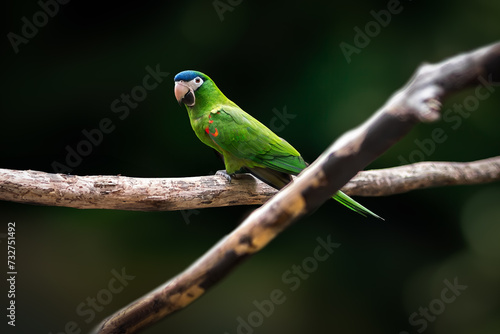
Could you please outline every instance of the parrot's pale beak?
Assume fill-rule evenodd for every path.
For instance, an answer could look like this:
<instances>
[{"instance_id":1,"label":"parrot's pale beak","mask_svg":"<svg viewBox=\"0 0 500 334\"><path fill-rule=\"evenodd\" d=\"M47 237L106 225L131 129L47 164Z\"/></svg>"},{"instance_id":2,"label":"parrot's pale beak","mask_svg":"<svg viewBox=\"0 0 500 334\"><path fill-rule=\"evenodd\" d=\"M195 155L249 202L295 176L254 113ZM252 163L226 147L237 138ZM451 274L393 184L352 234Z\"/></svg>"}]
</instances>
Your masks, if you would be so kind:
<instances>
[{"instance_id":1,"label":"parrot's pale beak","mask_svg":"<svg viewBox=\"0 0 500 334\"><path fill-rule=\"evenodd\" d=\"M189 87L183 82L181 81L177 81L176 83L175 81L174 93L177 100L179 104L185 103L188 106L193 106L195 103L195 96L193 90Z\"/></svg>"}]
</instances>

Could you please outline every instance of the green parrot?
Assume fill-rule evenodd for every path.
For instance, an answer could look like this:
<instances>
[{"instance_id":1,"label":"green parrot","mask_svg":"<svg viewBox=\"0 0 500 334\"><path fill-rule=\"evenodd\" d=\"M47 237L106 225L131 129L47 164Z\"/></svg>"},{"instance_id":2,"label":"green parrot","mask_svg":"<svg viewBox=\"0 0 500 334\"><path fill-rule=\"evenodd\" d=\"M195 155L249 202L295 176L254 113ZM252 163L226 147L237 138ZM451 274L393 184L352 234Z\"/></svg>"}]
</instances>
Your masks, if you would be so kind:
<instances>
[{"instance_id":1,"label":"green parrot","mask_svg":"<svg viewBox=\"0 0 500 334\"><path fill-rule=\"evenodd\" d=\"M222 156L225 164L225 171L216 172L231 181L231 176L240 171L247 171L274 188L281 189L292 180L292 175L297 175L308 166L296 149L230 100L220 91L212 79L200 72L189 70L178 73L174 78L175 84L174 93L178 102L186 106L192 128L197 136L203 143L212 148ZM339 190L333 198L354 211L364 216L369 215L382 219L377 215L361 205Z\"/></svg>"}]
</instances>

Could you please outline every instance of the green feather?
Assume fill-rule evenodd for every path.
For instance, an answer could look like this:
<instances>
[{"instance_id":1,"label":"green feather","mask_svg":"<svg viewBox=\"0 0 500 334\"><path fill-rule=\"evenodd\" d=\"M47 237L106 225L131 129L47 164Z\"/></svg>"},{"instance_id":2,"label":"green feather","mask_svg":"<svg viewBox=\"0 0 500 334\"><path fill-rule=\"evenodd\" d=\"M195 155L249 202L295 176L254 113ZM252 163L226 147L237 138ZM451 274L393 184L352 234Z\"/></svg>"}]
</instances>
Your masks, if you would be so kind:
<instances>
[{"instance_id":1,"label":"green feather","mask_svg":"<svg viewBox=\"0 0 500 334\"><path fill-rule=\"evenodd\" d=\"M347 195L341 191L338 191L332 198L343 204L343 205L356 212L364 216L370 215L379 219L383 220L385 219L381 217L374 213L370 210L363 206L359 203L355 201Z\"/></svg>"}]
</instances>

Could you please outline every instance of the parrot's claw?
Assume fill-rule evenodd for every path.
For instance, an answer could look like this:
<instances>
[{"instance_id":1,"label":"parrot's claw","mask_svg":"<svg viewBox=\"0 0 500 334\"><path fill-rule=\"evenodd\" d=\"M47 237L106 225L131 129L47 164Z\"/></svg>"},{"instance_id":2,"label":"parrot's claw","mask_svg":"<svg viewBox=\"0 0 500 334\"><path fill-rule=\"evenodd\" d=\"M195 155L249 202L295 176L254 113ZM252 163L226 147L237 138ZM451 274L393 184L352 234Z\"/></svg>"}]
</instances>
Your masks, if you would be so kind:
<instances>
[{"instance_id":1,"label":"parrot's claw","mask_svg":"<svg viewBox=\"0 0 500 334\"><path fill-rule=\"evenodd\" d=\"M214 174L216 175L224 177L230 184L232 180L232 178L230 174L229 174L224 170L219 170Z\"/></svg>"}]
</instances>

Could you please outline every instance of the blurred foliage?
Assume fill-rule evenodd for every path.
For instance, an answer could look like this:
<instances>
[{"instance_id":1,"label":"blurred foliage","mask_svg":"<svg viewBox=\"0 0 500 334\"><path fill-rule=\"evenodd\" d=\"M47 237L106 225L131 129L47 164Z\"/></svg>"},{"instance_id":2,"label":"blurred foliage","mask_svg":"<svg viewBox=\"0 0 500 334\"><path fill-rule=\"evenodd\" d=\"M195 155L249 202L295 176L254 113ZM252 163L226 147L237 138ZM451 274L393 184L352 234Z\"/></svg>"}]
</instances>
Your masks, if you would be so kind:
<instances>
[{"instance_id":1,"label":"blurred foliage","mask_svg":"<svg viewBox=\"0 0 500 334\"><path fill-rule=\"evenodd\" d=\"M78 175L111 174L150 177L206 175L222 168L220 161L194 137L184 108L178 106L173 95L173 75L184 69L198 69L211 76L227 96L268 126L278 109L296 116L278 133L292 144L311 162L336 138L368 117L408 80L420 62L434 62L494 42L500 34L498 0L446 2L402 1L402 10L347 63L338 44L342 42L353 44L356 26L361 28L374 19L370 11L386 10L388 1L325 2L319 3L280 1L261 3L242 1L220 18L211 1L166 2L162 1L81 1L60 5L59 12L15 53L6 37L3 44L2 119L0 167L52 172L53 161L64 163L67 145L74 148L85 138L81 131L96 129L102 119L109 118L115 127L71 172ZM480 333L498 333L500 304L499 184L431 189L383 198L360 198L362 203L387 219L382 223L362 218L331 201L292 227L193 305L144 332L149 333L237 333L238 317L246 319L257 310L253 302L269 299L272 291L280 288L287 299L252 329L255 333L334 331L341 333ZM9 221L17 221L18 307L16 333L60 333L71 320L84 332L97 325L100 320L177 274L237 225L254 207L219 208L187 212L132 212L41 207L2 202L0 206L0 233L5 233ZM469 161L498 155L500 97L496 91L454 130L445 120L419 126L369 167L380 168L397 165L418 149L416 142L431 138L433 129L442 128L447 137L425 156L425 160ZM329 237L342 245L292 292L281 275L313 254L318 238ZM141 85L148 66L158 66L170 75L122 120L112 110L112 102ZM107 288L114 268L136 277L91 319L77 313L78 305ZM408 318L421 307L438 307L445 281L455 280L468 288L431 321L412 326ZM30 20L41 8L36 1L8 1L4 34L21 33L23 16ZM445 111L474 93L472 89L450 98L444 106Z\"/></svg>"}]
</instances>

